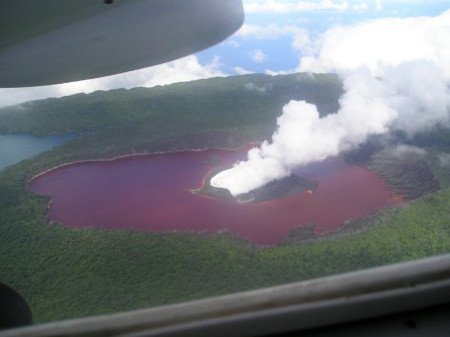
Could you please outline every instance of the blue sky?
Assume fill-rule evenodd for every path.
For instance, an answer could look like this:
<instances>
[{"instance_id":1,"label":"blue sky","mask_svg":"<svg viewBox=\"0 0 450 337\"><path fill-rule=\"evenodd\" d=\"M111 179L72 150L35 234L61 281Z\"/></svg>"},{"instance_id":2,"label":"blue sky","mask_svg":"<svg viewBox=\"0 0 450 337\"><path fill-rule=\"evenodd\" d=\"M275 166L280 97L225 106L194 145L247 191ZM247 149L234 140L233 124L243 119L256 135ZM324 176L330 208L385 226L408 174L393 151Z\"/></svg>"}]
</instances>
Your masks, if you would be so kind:
<instances>
[{"instance_id":1,"label":"blue sky","mask_svg":"<svg viewBox=\"0 0 450 337\"><path fill-rule=\"evenodd\" d=\"M293 0L243 0L246 16L244 25L237 33L220 44L199 53L169 63L122 74L97 79L50 86L13 89L0 89L0 107L48 97L58 97L83 92L88 93L97 90L105 90L117 88L130 88L138 86L148 87L217 76L224 76L256 72L273 74L299 71L299 60L307 54L318 50L315 44L326 31L338 26L353 26L371 20L378 20L384 18L402 18L422 16L437 16L450 8L450 1L436 0L357 0L353 1L333 0L305 1Z\"/></svg>"},{"instance_id":2,"label":"blue sky","mask_svg":"<svg viewBox=\"0 0 450 337\"><path fill-rule=\"evenodd\" d=\"M244 25L266 27L272 25L280 28L289 26L304 29L310 34L311 38L317 37L326 30L339 25L353 25L360 22L379 18L398 17L435 16L450 8L450 1L350 1L339 1L328 2L346 9L320 9L277 13L268 11L277 4L285 5L303 3L311 3L317 6L324 1L307 1L285 0L268 1L258 0L243 0L244 6L247 10ZM295 33L281 35L275 38L260 38L250 35L244 37L238 33L224 42L205 51L198 53L197 56L201 64L210 63L215 57L219 57L222 70L228 74L237 73L234 69L238 67L253 72L265 72L269 70L277 72L290 71L297 66L300 54L292 48L292 41ZM248 10L252 4L266 5L267 11ZM259 49L266 57L257 62L252 57Z\"/></svg>"}]
</instances>

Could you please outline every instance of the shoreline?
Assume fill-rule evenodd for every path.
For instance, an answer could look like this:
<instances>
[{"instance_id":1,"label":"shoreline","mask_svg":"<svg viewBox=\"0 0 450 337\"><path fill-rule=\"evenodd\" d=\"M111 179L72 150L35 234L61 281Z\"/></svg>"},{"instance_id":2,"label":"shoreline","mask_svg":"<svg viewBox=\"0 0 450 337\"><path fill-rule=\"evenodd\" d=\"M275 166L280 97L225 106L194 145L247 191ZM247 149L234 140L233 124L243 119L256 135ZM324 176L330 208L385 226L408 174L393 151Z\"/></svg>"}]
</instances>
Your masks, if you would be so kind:
<instances>
[{"instance_id":1,"label":"shoreline","mask_svg":"<svg viewBox=\"0 0 450 337\"><path fill-rule=\"evenodd\" d=\"M78 160L57 165L41 172L35 175L28 179L26 185L27 187L36 179L50 172L57 170L61 168L68 167L80 164L100 162L100 163L109 162L135 157L140 157L158 155L170 154L174 154L186 152L199 152L211 150L216 150L233 151L246 148L245 145L237 148L215 147L188 149L175 150L167 151L145 152L133 153L115 156L111 158L104 158L92 159ZM260 143L251 142L246 145L254 147Z\"/></svg>"},{"instance_id":2,"label":"shoreline","mask_svg":"<svg viewBox=\"0 0 450 337\"><path fill-rule=\"evenodd\" d=\"M205 236L209 238L230 238L255 248L260 249L267 249L286 246L295 246L329 240L338 240L345 237L360 234L381 225L385 220L390 218L403 209L409 206L409 201L398 204L387 206L369 214L367 216L353 219L349 219L340 224L336 229L320 233L315 233L315 228L318 224L310 223L297 225L285 236L275 243L271 244L259 244L227 229L221 229L217 231L199 230L182 230L176 229L164 231L135 229L131 228L105 228L92 226L78 227L71 227L56 221L51 221L47 216L47 226L60 226L71 231L75 230L104 231L125 231L147 233L155 235L177 235L175 234L188 235ZM48 206L53 202L52 198Z\"/></svg>"},{"instance_id":3,"label":"shoreline","mask_svg":"<svg viewBox=\"0 0 450 337\"><path fill-rule=\"evenodd\" d=\"M373 218L383 217L387 210L401 206L409 205L408 201L393 192L383 177L366 165L354 165L361 166L380 177L386 189L390 192L392 196L402 200L398 204L384 207L372 213L357 219L349 219L341 223L338 228L326 232L318 233L314 233L313 237L302 239L305 233L307 234L309 226L317 227L317 224L299 224L290 231L286 236L275 243L271 244L258 244L237 234L227 231L229 237L235 237L239 240L256 247L260 248L275 247L287 244L295 245L313 241L328 239L337 239L342 236L352 235L364 231L368 228L376 226L383 221L375 220L373 225L366 226L366 222L372 223ZM158 155L185 153L196 153L211 150L236 151L248 147L249 149L256 144L248 144L237 148L207 148L187 149L167 151L131 153L108 158L80 160L61 164L39 173L31 178L27 184L27 188L34 181L40 177L62 168L89 163L102 163L131 158L147 157ZM219 236L224 230L220 230L215 232L188 230L151 231L128 228L112 229L113 230L138 231L159 234L172 234L181 233L213 236ZM208 181L215 173L227 168L230 165L222 165L220 166L211 168L202 179L199 188L191 189L187 189L192 193L208 198L218 199L218 198L202 192ZM70 227L62 223L51 221L48 215L53 203L53 199L50 199L47 206L47 225L58 225L70 230L74 229L87 230L111 230L111 229L98 227ZM237 200L226 200L220 198L221 201L228 202L233 202L245 205ZM348 224L353 224L350 230Z\"/></svg>"}]
</instances>

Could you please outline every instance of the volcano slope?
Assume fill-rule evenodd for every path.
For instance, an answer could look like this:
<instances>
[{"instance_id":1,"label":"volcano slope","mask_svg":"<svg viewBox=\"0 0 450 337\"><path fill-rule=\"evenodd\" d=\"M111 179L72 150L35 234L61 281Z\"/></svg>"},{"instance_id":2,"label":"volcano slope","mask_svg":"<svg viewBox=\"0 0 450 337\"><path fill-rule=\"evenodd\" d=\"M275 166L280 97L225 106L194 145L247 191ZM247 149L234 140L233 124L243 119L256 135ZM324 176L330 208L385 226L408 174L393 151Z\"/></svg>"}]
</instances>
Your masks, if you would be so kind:
<instances>
[{"instance_id":1,"label":"volcano slope","mask_svg":"<svg viewBox=\"0 0 450 337\"><path fill-rule=\"evenodd\" d=\"M354 235L336 235L323 239L304 240L268 248L260 248L226 233L212 235L189 233L151 233L122 230L113 231L84 229L75 230L48 224L47 213L49 198L37 196L28 191L26 186L29 179L39 173L67 162L112 158L121 155L213 147L239 147L250 142L261 142L272 134L283 105L293 98L318 104L320 114L325 115L338 109L342 86L338 78L332 75L317 75L295 74L277 76L251 75L203 80L148 89L114 90L25 103L19 106L0 109L0 132L46 135L75 131L79 137L47 152L8 168L0 174L0 279L20 292L30 304L35 320L39 322L140 308L296 281L449 252L450 248L449 213L450 196L448 175L449 169L450 131L444 128L434 129L413 139L401 140L427 150L426 164L440 186L391 211L385 211L374 226L356 230ZM265 93L248 89L248 83L267 88ZM309 238L310 229L303 236Z\"/></svg>"}]
</instances>

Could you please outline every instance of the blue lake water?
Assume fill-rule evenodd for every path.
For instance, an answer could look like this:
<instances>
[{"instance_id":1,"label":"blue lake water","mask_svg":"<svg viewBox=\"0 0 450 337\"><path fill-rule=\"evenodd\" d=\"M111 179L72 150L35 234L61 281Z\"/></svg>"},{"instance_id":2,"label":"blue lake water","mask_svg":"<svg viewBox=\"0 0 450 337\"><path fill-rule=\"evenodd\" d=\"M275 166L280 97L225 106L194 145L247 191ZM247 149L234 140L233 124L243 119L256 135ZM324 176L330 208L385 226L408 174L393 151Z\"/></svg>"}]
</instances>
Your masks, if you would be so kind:
<instances>
[{"instance_id":1,"label":"blue lake water","mask_svg":"<svg viewBox=\"0 0 450 337\"><path fill-rule=\"evenodd\" d=\"M65 134L46 137L37 137L29 135L16 134L12 135L0 135L0 170L1 170L24 159L32 157L42 152L49 150L65 141L75 138L77 134L71 133Z\"/></svg>"}]
</instances>

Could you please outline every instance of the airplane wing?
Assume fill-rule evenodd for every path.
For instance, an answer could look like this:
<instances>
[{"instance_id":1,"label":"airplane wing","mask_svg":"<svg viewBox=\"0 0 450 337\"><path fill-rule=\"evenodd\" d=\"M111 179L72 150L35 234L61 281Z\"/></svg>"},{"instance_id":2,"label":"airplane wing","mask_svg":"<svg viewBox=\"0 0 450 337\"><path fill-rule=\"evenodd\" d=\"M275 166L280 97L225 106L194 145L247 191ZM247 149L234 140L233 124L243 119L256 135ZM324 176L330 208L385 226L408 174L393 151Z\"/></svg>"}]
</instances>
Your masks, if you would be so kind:
<instances>
[{"instance_id":1,"label":"airplane wing","mask_svg":"<svg viewBox=\"0 0 450 337\"><path fill-rule=\"evenodd\" d=\"M106 76L147 67L169 61L194 53L220 42L240 28L244 18L243 8L241 0L198 0L192 1L182 0L41 0L37 1L21 0L2 0L0 4L0 87L21 87L45 85L69 82Z\"/></svg>"}]
</instances>

